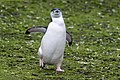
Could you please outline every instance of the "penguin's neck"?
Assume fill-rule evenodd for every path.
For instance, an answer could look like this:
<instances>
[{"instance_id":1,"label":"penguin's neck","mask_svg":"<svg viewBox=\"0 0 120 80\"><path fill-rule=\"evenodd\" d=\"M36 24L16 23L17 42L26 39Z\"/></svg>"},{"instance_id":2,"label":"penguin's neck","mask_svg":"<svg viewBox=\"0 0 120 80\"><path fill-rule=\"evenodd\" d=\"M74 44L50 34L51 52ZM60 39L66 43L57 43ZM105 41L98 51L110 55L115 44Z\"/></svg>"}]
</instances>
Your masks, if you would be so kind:
<instances>
[{"instance_id":1,"label":"penguin's neck","mask_svg":"<svg viewBox=\"0 0 120 80\"><path fill-rule=\"evenodd\" d=\"M64 21L62 17L58 17L60 18L52 18L52 22L57 23L59 25L64 25L65 27L65 25Z\"/></svg>"}]
</instances>

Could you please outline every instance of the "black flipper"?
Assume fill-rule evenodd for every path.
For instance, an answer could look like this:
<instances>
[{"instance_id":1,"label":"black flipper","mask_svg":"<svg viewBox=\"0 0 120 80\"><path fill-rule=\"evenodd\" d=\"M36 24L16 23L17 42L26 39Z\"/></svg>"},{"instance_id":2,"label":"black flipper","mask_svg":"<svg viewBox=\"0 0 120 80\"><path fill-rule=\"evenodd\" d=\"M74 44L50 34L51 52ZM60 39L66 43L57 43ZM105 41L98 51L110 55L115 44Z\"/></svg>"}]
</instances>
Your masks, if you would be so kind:
<instances>
[{"instance_id":1,"label":"black flipper","mask_svg":"<svg viewBox=\"0 0 120 80\"><path fill-rule=\"evenodd\" d=\"M69 46L73 45L72 44L72 38L70 34L66 31L66 39L68 42Z\"/></svg>"},{"instance_id":2,"label":"black flipper","mask_svg":"<svg viewBox=\"0 0 120 80\"><path fill-rule=\"evenodd\" d=\"M47 29L47 27L39 26L35 26L33 27L32 27L26 30L25 34L29 34L33 32L40 32L45 33Z\"/></svg>"},{"instance_id":3,"label":"black flipper","mask_svg":"<svg viewBox=\"0 0 120 80\"><path fill-rule=\"evenodd\" d=\"M46 30L47 32L47 27L41 26L36 26L32 27L26 30L25 34L29 34L33 32L41 32L45 34ZM66 31L66 39L68 42L69 46L73 45L72 44L72 38L70 34Z\"/></svg>"}]
</instances>

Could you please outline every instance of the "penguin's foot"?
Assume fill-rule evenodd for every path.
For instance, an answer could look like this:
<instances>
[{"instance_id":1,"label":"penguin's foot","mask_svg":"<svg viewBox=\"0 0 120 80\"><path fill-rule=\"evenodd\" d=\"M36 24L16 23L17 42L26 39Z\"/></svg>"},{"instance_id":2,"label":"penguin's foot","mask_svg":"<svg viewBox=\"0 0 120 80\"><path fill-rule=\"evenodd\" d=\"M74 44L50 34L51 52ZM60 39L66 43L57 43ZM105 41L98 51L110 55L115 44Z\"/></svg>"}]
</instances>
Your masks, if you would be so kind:
<instances>
[{"instance_id":1,"label":"penguin's foot","mask_svg":"<svg viewBox=\"0 0 120 80\"><path fill-rule=\"evenodd\" d=\"M64 70L63 70L59 67L57 67L56 71L59 72L64 72Z\"/></svg>"},{"instance_id":2,"label":"penguin's foot","mask_svg":"<svg viewBox=\"0 0 120 80\"><path fill-rule=\"evenodd\" d=\"M43 69L45 67L43 61L43 59L40 59L39 62L39 66Z\"/></svg>"}]
</instances>

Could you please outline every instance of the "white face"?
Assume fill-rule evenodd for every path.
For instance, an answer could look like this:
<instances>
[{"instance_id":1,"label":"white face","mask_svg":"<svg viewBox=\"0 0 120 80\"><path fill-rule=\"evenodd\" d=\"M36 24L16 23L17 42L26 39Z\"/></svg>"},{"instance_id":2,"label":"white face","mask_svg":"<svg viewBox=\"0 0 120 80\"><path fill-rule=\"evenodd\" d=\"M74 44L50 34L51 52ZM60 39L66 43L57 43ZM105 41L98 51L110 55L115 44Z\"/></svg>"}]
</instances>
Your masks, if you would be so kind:
<instances>
[{"instance_id":1,"label":"white face","mask_svg":"<svg viewBox=\"0 0 120 80\"><path fill-rule=\"evenodd\" d=\"M55 8L53 9L52 9L50 14L51 16L51 18L58 18L62 16L62 14L60 10L61 9Z\"/></svg>"}]
</instances>

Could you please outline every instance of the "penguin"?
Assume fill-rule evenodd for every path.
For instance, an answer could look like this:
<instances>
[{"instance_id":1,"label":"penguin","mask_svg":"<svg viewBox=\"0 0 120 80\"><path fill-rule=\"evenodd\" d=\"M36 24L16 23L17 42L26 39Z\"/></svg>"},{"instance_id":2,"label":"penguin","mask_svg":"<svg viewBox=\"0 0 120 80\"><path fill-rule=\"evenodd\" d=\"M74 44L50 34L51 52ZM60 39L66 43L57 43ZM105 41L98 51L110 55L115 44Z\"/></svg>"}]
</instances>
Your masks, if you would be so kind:
<instances>
[{"instance_id":1,"label":"penguin","mask_svg":"<svg viewBox=\"0 0 120 80\"><path fill-rule=\"evenodd\" d=\"M41 44L38 50L39 60L39 65L40 67L44 67L44 64L52 64L56 66L56 71L63 72L65 71L62 69L61 68L62 63L64 55L64 51L66 42L67 39L69 45L73 44L72 43L72 39L71 36L66 30L65 24L64 21L62 14L63 13L59 10L61 9L55 8L53 8L50 13L51 21L48 26L49 27L38 26L32 27L28 29L27 28L26 34L30 34L32 32L40 32L44 33L44 35L41 41Z\"/></svg>"}]
</instances>

